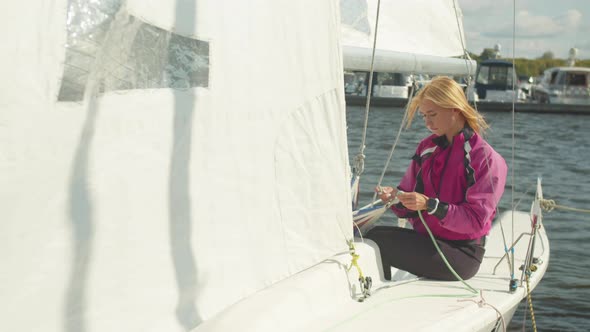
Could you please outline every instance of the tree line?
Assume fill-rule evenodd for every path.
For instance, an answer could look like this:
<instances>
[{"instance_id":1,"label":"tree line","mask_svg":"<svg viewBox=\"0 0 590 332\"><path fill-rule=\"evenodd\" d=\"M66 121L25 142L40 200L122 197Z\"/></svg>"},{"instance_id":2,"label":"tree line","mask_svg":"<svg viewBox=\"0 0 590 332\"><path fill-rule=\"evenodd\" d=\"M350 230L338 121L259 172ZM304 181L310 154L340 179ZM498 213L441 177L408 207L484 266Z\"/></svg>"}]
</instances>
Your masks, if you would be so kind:
<instances>
[{"instance_id":1,"label":"tree line","mask_svg":"<svg viewBox=\"0 0 590 332\"><path fill-rule=\"evenodd\" d=\"M545 70L552 67L567 66L568 59L563 59L555 58L553 53L551 51L547 51L541 56L535 59L517 58L514 60L517 76L530 76L534 77L542 75ZM485 48L480 55L468 52L471 59L478 62L490 59L496 59L496 52L490 48ZM590 67L590 59L581 60L576 59L575 66L582 67ZM513 58L506 58L500 57L499 59L505 60L511 62Z\"/></svg>"}]
</instances>

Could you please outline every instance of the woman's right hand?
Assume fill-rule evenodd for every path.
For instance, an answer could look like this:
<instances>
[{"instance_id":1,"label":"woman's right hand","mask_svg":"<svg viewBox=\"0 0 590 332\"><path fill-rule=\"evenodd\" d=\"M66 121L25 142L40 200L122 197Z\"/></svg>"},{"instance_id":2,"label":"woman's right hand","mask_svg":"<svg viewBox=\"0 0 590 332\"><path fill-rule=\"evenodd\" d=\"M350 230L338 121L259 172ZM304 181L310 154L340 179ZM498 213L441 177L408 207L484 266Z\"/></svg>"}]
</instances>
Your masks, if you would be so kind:
<instances>
[{"instance_id":1,"label":"woman's right hand","mask_svg":"<svg viewBox=\"0 0 590 332\"><path fill-rule=\"evenodd\" d=\"M382 202L386 203L394 199L397 193L397 189L396 189L392 187L382 187L378 186L374 189L379 195L379 196L382 201Z\"/></svg>"}]
</instances>

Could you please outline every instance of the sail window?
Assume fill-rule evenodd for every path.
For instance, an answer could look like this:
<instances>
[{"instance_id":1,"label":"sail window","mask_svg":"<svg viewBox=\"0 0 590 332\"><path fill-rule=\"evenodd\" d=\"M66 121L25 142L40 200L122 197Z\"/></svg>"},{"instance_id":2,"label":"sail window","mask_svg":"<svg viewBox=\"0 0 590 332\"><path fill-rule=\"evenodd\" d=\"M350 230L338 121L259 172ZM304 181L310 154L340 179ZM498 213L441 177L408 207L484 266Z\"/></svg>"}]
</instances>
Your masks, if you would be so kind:
<instances>
[{"instance_id":1,"label":"sail window","mask_svg":"<svg viewBox=\"0 0 590 332\"><path fill-rule=\"evenodd\" d=\"M118 90L172 88L182 89L196 87L208 87L209 79L209 42L176 34L144 22L120 10L122 0L98 1L82 1L70 0L68 5L67 24L67 40L64 67L60 90L58 96L59 101L81 101L88 87L94 87L98 93Z\"/></svg>"},{"instance_id":2,"label":"sail window","mask_svg":"<svg viewBox=\"0 0 590 332\"><path fill-rule=\"evenodd\" d=\"M345 25L358 32L368 35L371 33L371 28L368 17L368 6L367 1L361 0L340 0L341 18L341 24Z\"/></svg>"}]
</instances>

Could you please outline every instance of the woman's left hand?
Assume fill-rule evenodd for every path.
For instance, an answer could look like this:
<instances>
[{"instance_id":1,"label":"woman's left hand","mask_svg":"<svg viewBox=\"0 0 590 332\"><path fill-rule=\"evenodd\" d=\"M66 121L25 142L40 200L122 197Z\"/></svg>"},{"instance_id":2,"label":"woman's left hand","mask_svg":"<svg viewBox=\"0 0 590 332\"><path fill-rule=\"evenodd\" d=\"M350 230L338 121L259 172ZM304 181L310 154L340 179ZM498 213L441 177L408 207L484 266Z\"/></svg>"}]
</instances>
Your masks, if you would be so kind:
<instances>
[{"instance_id":1,"label":"woman's left hand","mask_svg":"<svg viewBox=\"0 0 590 332\"><path fill-rule=\"evenodd\" d=\"M401 203L408 209L413 211L426 210L427 208L426 202L427 204L428 197L423 194L415 192L406 192L402 193L400 192L397 196Z\"/></svg>"}]
</instances>

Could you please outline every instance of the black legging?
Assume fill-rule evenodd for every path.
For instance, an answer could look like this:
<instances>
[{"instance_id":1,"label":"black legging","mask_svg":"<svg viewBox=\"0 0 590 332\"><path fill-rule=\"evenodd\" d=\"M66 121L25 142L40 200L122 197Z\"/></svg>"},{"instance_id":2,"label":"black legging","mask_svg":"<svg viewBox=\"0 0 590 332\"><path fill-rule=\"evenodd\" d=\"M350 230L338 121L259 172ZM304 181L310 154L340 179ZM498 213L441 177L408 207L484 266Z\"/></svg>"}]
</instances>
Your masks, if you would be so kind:
<instances>
[{"instance_id":1,"label":"black legging","mask_svg":"<svg viewBox=\"0 0 590 332\"><path fill-rule=\"evenodd\" d=\"M413 230L396 227L382 226L376 226L364 236L376 242L379 247L382 261L385 279L391 280L391 266L404 270L418 276L441 280L453 281L457 279L448 268L442 259L428 235L420 234ZM459 243L462 241L450 241L437 239L437 243L447 260L460 277L465 280L474 276L478 271L486 249L482 245Z\"/></svg>"}]
</instances>

